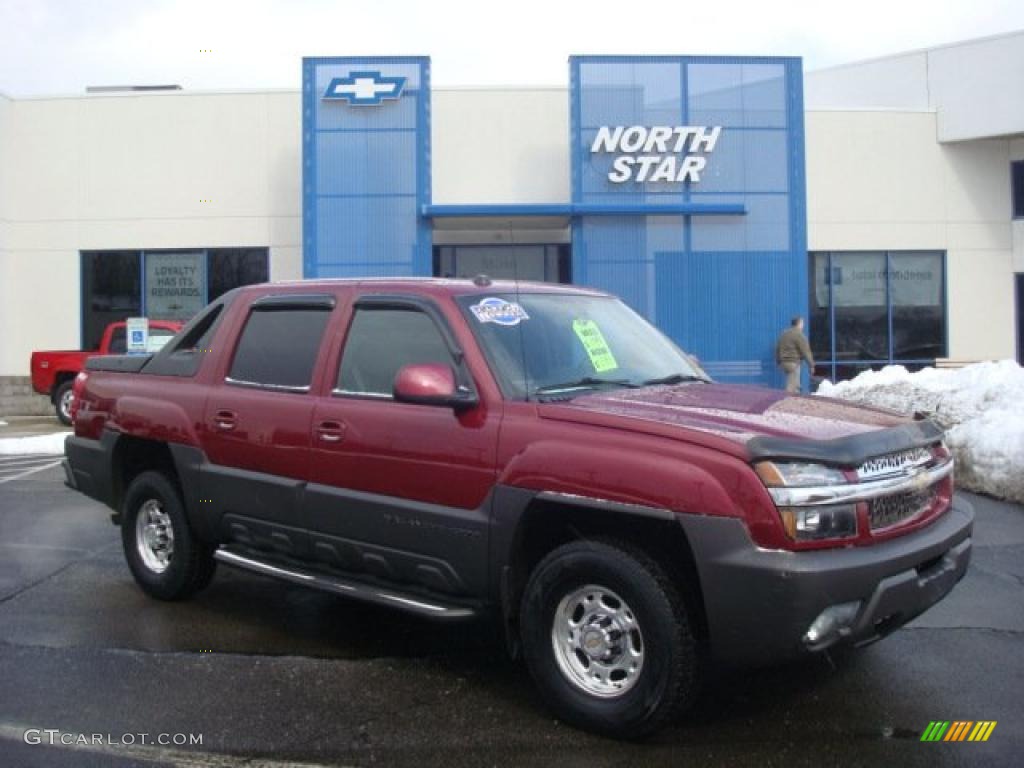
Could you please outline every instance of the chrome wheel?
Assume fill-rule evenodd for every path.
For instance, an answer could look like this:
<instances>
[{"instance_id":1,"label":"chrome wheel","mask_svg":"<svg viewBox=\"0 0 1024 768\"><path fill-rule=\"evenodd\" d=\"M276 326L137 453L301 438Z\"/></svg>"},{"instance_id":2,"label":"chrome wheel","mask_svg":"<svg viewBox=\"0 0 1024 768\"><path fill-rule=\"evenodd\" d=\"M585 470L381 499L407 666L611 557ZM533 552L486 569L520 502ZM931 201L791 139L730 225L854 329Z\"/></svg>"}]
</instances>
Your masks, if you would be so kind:
<instances>
[{"instance_id":1,"label":"chrome wheel","mask_svg":"<svg viewBox=\"0 0 1024 768\"><path fill-rule=\"evenodd\" d=\"M71 410L73 398L73 391L69 388L61 395L59 403L59 408L62 415L69 423L71 420Z\"/></svg>"},{"instance_id":2,"label":"chrome wheel","mask_svg":"<svg viewBox=\"0 0 1024 768\"><path fill-rule=\"evenodd\" d=\"M161 502L155 499L149 499L142 504L136 516L136 547L144 565L155 574L163 573L169 566L173 557L174 543L174 534L170 518L163 509Z\"/></svg>"},{"instance_id":3,"label":"chrome wheel","mask_svg":"<svg viewBox=\"0 0 1024 768\"><path fill-rule=\"evenodd\" d=\"M641 630L633 612L626 602L611 590L601 586L587 585L576 590L564 597L556 607L551 634L555 657L563 675L577 688L587 694L603 698L614 698L622 695L632 688L639 678L644 662L644 648Z\"/></svg>"}]
</instances>

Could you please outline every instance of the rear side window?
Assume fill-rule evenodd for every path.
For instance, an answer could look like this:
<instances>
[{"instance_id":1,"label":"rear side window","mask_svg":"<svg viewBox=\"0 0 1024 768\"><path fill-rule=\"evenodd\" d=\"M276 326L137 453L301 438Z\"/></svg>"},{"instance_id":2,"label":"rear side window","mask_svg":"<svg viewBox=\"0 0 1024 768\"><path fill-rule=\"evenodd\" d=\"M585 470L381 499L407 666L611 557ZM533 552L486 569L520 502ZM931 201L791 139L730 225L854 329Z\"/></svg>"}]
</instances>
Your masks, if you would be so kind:
<instances>
[{"instance_id":1,"label":"rear side window","mask_svg":"<svg viewBox=\"0 0 1024 768\"><path fill-rule=\"evenodd\" d=\"M197 373L204 358L211 350L212 340L219 327L228 303L232 300L233 295L229 294L216 303L209 306L196 316L180 331L157 351L151 361L143 370L144 374L190 377ZM159 334L165 332L155 328L151 333Z\"/></svg>"},{"instance_id":2,"label":"rear side window","mask_svg":"<svg viewBox=\"0 0 1024 768\"><path fill-rule=\"evenodd\" d=\"M110 340L108 350L108 354L124 354L126 351L126 332L125 328L122 327L113 329Z\"/></svg>"},{"instance_id":3,"label":"rear side window","mask_svg":"<svg viewBox=\"0 0 1024 768\"><path fill-rule=\"evenodd\" d=\"M349 329L339 370L337 392L348 394L392 395L395 376L401 367L412 364L433 363L453 364L451 353L434 321L424 312L413 309L387 308L358 308Z\"/></svg>"},{"instance_id":4,"label":"rear side window","mask_svg":"<svg viewBox=\"0 0 1024 768\"><path fill-rule=\"evenodd\" d=\"M228 377L231 383L251 385L296 391L308 391L322 337L330 315L328 308L253 308L240 337Z\"/></svg>"}]
</instances>

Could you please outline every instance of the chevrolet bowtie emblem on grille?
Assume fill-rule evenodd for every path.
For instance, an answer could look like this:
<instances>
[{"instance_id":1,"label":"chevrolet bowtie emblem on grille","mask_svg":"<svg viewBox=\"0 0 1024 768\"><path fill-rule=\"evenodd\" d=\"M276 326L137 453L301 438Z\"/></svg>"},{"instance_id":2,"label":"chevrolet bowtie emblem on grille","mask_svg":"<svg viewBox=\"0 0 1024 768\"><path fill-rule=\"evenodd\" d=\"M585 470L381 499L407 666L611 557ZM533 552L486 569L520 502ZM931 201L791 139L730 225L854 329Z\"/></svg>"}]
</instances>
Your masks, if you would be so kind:
<instances>
[{"instance_id":1,"label":"chevrolet bowtie emblem on grille","mask_svg":"<svg viewBox=\"0 0 1024 768\"><path fill-rule=\"evenodd\" d=\"M379 71L353 71L346 77L337 77L332 79L323 95L323 100L345 100L351 105L360 106L379 105L386 99L399 99L406 81L406 77L383 77Z\"/></svg>"}]
</instances>

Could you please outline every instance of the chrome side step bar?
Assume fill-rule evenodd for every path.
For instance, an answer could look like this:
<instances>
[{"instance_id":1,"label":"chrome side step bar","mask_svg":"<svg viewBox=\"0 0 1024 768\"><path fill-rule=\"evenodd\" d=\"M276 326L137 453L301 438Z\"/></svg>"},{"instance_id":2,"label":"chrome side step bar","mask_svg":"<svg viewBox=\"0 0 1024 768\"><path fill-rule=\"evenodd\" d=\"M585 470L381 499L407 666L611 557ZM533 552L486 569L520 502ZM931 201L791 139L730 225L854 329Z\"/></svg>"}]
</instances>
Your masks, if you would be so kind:
<instances>
[{"instance_id":1,"label":"chrome side step bar","mask_svg":"<svg viewBox=\"0 0 1024 768\"><path fill-rule=\"evenodd\" d=\"M452 620L473 618L478 614L473 608L457 605L448 605L429 601L417 595L410 595L355 581L303 570L299 567L278 565L238 554L226 548L220 548L214 552L215 559L226 564L278 579L371 603L388 606L433 619Z\"/></svg>"}]
</instances>

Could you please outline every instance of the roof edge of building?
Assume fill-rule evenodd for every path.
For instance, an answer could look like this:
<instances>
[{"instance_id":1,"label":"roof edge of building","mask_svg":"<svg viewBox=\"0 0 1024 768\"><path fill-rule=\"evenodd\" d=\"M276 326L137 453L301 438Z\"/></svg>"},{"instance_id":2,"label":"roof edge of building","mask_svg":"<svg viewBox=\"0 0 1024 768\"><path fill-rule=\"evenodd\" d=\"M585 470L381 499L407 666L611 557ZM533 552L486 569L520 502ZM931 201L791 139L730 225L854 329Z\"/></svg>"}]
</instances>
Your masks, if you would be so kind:
<instances>
[{"instance_id":1,"label":"roof edge of building","mask_svg":"<svg viewBox=\"0 0 1024 768\"><path fill-rule=\"evenodd\" d=\"M950 42L870 57L808 70L805 74L813 74L833 71L886 61L923 55L936 51L996 41L1017 36L1024 36L1024 28Z\"/></svg>"}]
</instances>

